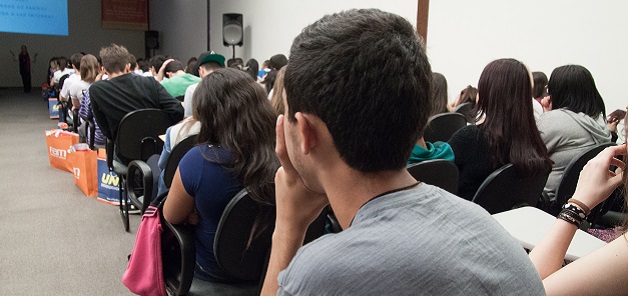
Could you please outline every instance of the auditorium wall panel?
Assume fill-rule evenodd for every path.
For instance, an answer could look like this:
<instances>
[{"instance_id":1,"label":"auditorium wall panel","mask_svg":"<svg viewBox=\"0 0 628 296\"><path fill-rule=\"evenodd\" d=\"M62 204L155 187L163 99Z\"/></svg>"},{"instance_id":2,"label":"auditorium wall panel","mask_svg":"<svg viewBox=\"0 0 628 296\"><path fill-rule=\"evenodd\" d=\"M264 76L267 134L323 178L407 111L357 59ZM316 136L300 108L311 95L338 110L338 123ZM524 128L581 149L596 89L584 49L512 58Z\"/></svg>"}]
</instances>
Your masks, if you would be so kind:
<instances>
[{"instance_id":1,"label":"auditorium wall panel","mask_svg":"<svg viewBox=\"0 0 628 296\"><path fill-rule=\"evenodd\" d=\"M628 2L618 1L557 0L553 1L535 0L524 1L510 0L463 1L447 0L430 1L428 36L428 52L434 71L443 73L448 81L449 99L454 100L457 93L468 84L476 86L484 66L493 60L500 58L515 58L525 63L531 71L543 71L549 76L554 68L567 64L579 64L589 69L606 104L607 113L619 108L623 109L628 104L623 87L628 79L628 54L628 38L625 32L628 22L623 13L628 9Z\"/></svg>"}]
</instances>

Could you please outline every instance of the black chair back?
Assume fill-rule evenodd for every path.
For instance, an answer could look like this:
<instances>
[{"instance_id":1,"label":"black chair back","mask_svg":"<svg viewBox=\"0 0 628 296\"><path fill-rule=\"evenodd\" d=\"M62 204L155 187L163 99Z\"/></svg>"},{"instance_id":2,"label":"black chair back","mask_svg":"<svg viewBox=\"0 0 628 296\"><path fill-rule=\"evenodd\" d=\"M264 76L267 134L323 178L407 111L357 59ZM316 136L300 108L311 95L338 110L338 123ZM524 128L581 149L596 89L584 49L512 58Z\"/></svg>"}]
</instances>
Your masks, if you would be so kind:
<instances>
[{"instance_id":1,"label":"black chair back","mask_svg":"<svg viewBox=\"0 0 628 296\"><path fill-rule=\"evenodd\" d=\"M522 177L518 176L512 164L507 164L489 175L486 180L482 183L472 200L472 201L481 206L491 214L497 213L524 206L531 206L536 207L545 185L549 176L550 171L548 168L547 172L530 177Z\"/></svg>"},{"instance_id":2,"label":"black chair back","mask_svg":"<svg viewBox=\"0 0 628 296\"><path fill-rule=\"evenodd\" d=\"M65 74L60 77L59 82L57 85L59 91L61 91L63 87L64 83L67 78L69 78L70 75L69 74Z\"/></svg>"},{"instance_id":3,"label":"black chair back","mask_svg":"<svg viewBox=\"0 0 628 296\"><path fill-rule=\"evenodd\" d=\"M151 156L160 154L163 148L163 142L158 136L165 134L166 130L172 123L169 117L163 110L149 108L147 109L141 109L130 112L123 117L118 126L115 143L108 139L106 141L107 164L110 170L116 173L120 179L118 184L119 190L119 206L124 228L128 233L129 229L129 198L127 193L125 195L128 164L135 160L147 161ZM139 208L144 208L143 204L134 204Z\"/></svg>"},{"instance_id":4,"label":"black chair back","mask_svg":"<svg viewBox=\"0 0 628 296\"><path fill-rule=\"evenodd\" d=\"M247 189L243 189L230 201L224 210L215 235L214 244L214 254L220 267L228 274L232 277L244 281L259 281L264 271L266 260L270 247L272 233L274 227L268 227L254 237L249 243L250 233L260 209L259 205L249 196Z\"/></svg>"},{"instance_id":5,"label":"black chair back","mask_svg":"<svg viewBox=\"0 0 628 296\"><path fill-rule=\"evenodd\" d=\"M450 139L453 134L461 128L467 126L467 119L462 114L453 112L449 112L435 115L430 118L427 124L427 127L424 136L425 141L429 142L433 142L440 141L446 142Z\"/></svg>"},{"instance_id":6,"label":"black chair back","mask_svg":"<svg viewBox=\"0 0 628 296\"><path fill-rule=\"evenodd\" d=\"M54 84L55 85L51 88L55 91L57 97L58 97L61 91L65 81L69 76L69 74L64 74L59 78L59 82Z\"/></svg>"},{"instance_id":7,"label":"black chair back","mask_svg":"<svg viewBox=\"0 0 628 296\"><path fill-rule=\"evenodd\" d=\"M175 145L172 150L164 168L163 176L166 187L169 188L171 184L177 168L180 161L183 157L189 150L193 148L196 142L197 135L191 135L186 138Z\"/></svg>"},{"instance_id":8,"label":"black chair back","mask_svg":"<svg viewBox=\"0 0 628 296\"><path fill-rule=\"evenodd\" d=\"M566 167L558 187L555 194L556 202L551 212L558 214L561 206L565 204L570 197L574 194L580 173L587 162L598 154L603 150L608 147L616 145L615 143L610 142L606 143L598 144L586 149L575 157L573 159Z\"/></svg>"},{"instance_id":9,"label":"black chair back","mask_svg":"<svg viewBox=\"0 0 628 296\"><path fill-rule=\"evenodd\" d=\"M264 276L270 252L271 240L274 224L260 232L249 244L250 232L260 209L259 205L250 197L247 190L244 189L237 193L224 209L215 235L213 247L215 257L220 267L230 276L243 282L232 284L221 284L221 291L230 295L243 295L242 291L250 291L251 287L256 291L255 296L259 294L259 288ZM195 265L195 246L194 229L189 225L173 225L162 219L162 223L166 226L162 235L162 252L164 271L164 275L168 290L175 295L183 295L187 293L192 283ZM309 226L304 243L311 241L323 234L325 219L329 210L323 210L317 219Z\"/></svg>"},{"instance_id":10,"label":"black chair back","mask_svg":"<svg viewBox=\"0 0 628 296\"><path fill-rule=\"evenodd\" d=\"M154 154L160 154L163 148L163 142L158 136L165 134L167 128L171 125L171 121L167 114L163 111L158 109L140 109L129 113L122 118L118 127L115 142L115 153L118 158L125 162L133 160L141 160L145 161Z\"/></svg>"},{"instance_id":11,"label":"black chair back","mask_svg":"<svg viewBox=\"0 0 628 296\"><path fill-rule=\"evenodd\" d=\"M472 115L473 107L473 106L471 102L467 102L454 107L456 108L452 111L454 112L462 114L466 118L467 122L471 124L475 124L475 117L473 113Z\"/></svg>"},{"instance_id":12,"label":"black chair back","mask_svg":"<svg viewBox=\"0 0 628 296\"><path fill-rule=\"evenodd\" d=\"M433 160L428 160L413 164L407 167L408 172L417 180L425 183L439 187L453 194L457 194L459 183L459 171L457 167L453 162L441 159L435 159Z\"/></svg>"}]
</instances>

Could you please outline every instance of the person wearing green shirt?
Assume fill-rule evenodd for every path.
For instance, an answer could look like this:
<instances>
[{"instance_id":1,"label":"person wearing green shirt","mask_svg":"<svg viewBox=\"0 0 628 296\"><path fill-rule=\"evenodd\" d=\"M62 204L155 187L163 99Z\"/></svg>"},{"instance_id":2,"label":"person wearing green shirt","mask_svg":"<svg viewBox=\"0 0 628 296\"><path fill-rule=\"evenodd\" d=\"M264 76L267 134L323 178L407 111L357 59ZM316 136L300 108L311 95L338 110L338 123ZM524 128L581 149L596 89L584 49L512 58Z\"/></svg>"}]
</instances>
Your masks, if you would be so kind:
<instances>
[{"instance_id":1,"label":"person wearing green shirt","mask_svg":"<svg viewBox=\"0 0 628 296\"><path fill-rule=\"evenodd\" d=\"M158 74L157 79L167 91L169 93L174 97L180 99L182 102L186 89L191 85L200 82L201 78L185 72L182 63L179 61L174 59L170 59L165 61Z\"/></svg>"}]
</instances>

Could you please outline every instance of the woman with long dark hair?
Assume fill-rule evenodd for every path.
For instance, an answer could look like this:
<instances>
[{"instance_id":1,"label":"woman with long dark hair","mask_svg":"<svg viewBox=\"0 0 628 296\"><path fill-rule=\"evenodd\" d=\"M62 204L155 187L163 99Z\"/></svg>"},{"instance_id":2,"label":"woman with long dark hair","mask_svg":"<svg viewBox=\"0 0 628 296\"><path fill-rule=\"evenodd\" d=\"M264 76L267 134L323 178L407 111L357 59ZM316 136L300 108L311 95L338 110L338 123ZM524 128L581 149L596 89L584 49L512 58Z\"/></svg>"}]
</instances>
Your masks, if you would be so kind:
<instances>
[{"instance_id":1,"label":"woman with long dark hair","mask_svg":"<svg viewBox=\"0 0 628 296\"><path fill-rule=\"evenodd\" d=\"M555 192L558 187L564 171L573 158L587 148L598 144L610 142L611 138L610 130L606 126L605 104L596 87L595 82L590 72L584 67L577 65L566 65L554 69L550 76L548 87L549 100L544 107L547 111L540 116L537 123L543 140L554 164L544 190L553 202L555 199Z\"/></svg>"},{"instance_id":2,"label":"woman with long dark hair","mask_svg":"<svg viewBox=\"0 0 628 296\"><path fill-rule=\"evenodd\" d=\"M258 71L259 69L259 65L256 59L249 59L246 63L244 68L242 69L246 72L255 80L257 80Z\"/></svg>"},{"instance_id":3,"label":"woman with long dark hair","mask_svg":"<svg viewBox=\"0 0 628 296\"><path fill-rule=\"evenodd\" d=\"M532 176L550 169L552 163L546 148L537 129L530 100L532 96L532 87L531 76L526 66L522 63L514 59L499 59L488 64L481 74L478 85L479 99L476 107L480 117L484 117L484 121L477 125L471 125L463 128L454 134L449 142L454 152L455 160L460 172L459 196L471 200L482 182L494 171L505 164L512 163L520 176Z\"/></svg>"},{"instance_id":4,"label":"woman with long dark hair","mask_svg":"<svg viewBox=\"0 0 628 296\"><path fill-rule=\"evenodd\" d=\"M274 206L274 176L279 164L274 151L275 143L275 123L277 115L269 103L264 89L247 74L240 70L227 68L216 70L201 81L194 94L193 101L193 116L201 125L197 140L199 145L190 150L182 159L175 174L163 211L164 217L169 223L178 224L188 221L192 224L196 224L196 266L195 277L202 280L216 282L230 282L218 265L213 255L213 242L215 232L225 206L241 189L247 188L251 197L261 205L264 214L271 213ZM274 216L270 215L258 217L258 230L273 223Z\"/></svg>"}]
</instances>

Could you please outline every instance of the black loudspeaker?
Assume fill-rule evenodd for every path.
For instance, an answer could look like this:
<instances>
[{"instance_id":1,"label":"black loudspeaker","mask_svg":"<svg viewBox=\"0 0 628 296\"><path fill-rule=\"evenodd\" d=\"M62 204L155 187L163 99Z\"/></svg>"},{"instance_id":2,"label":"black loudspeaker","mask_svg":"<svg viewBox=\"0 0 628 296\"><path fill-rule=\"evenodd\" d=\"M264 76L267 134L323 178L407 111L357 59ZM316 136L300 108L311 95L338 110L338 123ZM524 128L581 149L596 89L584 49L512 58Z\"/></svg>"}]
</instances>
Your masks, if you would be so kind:
<instances>
[{"instance_id":1,"label":"black loudspeaker","mask_svg":"<svg viewBox=\"0 0 628 296\"><path fill-rule=\"evenodd\" d=\"M243 15L234 13L223 14L223 42L224 46L236 46L234 45L243 46Z\"/></svg>"},{"instance_id":2,"label":"black loudspeaker","mask_svg":"<svg viewBox=\"0 0 628 296\"><path fill-rule=\"evenodd\" d=\"M146 49L150 50L159 49L159 32L157 31L145 31L145 45Z\"/></svg>"}]
</instances>

